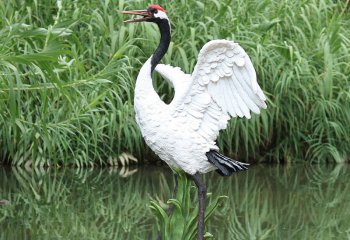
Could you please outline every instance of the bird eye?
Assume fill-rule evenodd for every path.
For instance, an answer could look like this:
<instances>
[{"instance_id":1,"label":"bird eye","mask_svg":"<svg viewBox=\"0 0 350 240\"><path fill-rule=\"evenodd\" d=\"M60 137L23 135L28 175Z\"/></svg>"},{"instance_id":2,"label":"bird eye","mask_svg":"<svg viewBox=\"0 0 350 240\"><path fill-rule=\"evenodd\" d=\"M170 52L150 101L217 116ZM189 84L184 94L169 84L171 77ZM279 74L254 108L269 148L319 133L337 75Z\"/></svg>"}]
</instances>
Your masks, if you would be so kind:
<instances>
[{"instance_id":1,"label":"bird eye","mask_svg":"<svg viewBox=\"0 0 350 240\"><path fill-rule=\"evenodd\" d=\"M155 8L149 8L148 11L149 13L154 14L158 13L158 10Z\"/></svg>"}]
</instances>

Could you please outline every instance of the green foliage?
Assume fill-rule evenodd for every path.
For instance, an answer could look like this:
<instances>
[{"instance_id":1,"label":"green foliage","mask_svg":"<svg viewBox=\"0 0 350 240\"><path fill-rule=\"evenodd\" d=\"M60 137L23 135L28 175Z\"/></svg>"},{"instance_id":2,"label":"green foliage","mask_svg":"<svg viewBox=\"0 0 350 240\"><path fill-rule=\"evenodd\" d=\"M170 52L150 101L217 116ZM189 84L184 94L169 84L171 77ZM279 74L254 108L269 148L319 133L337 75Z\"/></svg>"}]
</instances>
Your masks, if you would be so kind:
<instances>
[{"instance_id":1,"label":"green foliage","mask_svg":"<svg viewBox=\"0 0 350 240\"><path fill-rule=\"evenodd\" d=\"M126 9L142 9L152 1L123 1L109 0L99 1L9 0L0 2L0 158L14 165L31 165L70 164L81 166L108 164L108 159L117 157L124 151L139 157L147 151L135 122L132 101L135 80L140 66L155 49L159 38L158 28L150 24L123 24L124 17L119 12ZM209 40L221 38L230 39L240 43L249 54L257 71L259 83L268 97L268 109L250 120L241 119L233 120L218 140L220 147L230 155L246 161L279 161L342 162L349 160L350 124L350 52L350 18L347 1L316 0L308 1L279 1L265 0L261 1L225 0L190 1L186 0L170 1L161 0L156 2L168 10L172 25L173 40L163 62L178 66L187 72L192 72L200 48ZM157 77L156 89L167 103L174 94L169 86Z\"/></svg>"},{"instance_id":2,"label":"green foliage","mask_svg":"<svg viewBox=\"0 0 350 240\"><path fill-rule=\"evenodd\" d=\"M131 66L138 65L138 61L128 59L123 55L124 51L137 51L137 47L132 45L132 41L125 41L123 30L115 31L113 26L122 20L116 11L109 11L98 4L94 4L92 9L81 3L64 1L62 6L56 5L56 1L14 1L8 5L0 4L2 14L0 37L1 41L0 56L0 107L2 111L0 117L0 150L3 159L8 158L14 166L25 164L39 166L54 164L73 164L80 167L95 164L105 164L109 158L115 158L125 150L141 155L141 138L133 118L132 94L136 72ZM55 15L46 15L49 8Z\"/></svg>"},{"instance_id":3,"label":"green foliage","mask_svg":"<svg viewBox=\"0 0 350 240\"><path fill-rule=\"evenodd\" d=\"M192 181L183 171L175 171L178 178L178 190L176 195L176 199L169 199L166 204L153 200L151 202L150 207L157 219L158 227L162 239L197 240L198 207L198 203L194 201L194 196L197 192L195 187L191 185ZM220 196L209 202L205 214L205 222L207 222L210 217L226 196ZM174 207L171 214L166 214L170 206ZM211 238L212 236L208 231L204 238ZM207 194L207 203L211 198L211 194Z\"/></svg>"}]
</instances>

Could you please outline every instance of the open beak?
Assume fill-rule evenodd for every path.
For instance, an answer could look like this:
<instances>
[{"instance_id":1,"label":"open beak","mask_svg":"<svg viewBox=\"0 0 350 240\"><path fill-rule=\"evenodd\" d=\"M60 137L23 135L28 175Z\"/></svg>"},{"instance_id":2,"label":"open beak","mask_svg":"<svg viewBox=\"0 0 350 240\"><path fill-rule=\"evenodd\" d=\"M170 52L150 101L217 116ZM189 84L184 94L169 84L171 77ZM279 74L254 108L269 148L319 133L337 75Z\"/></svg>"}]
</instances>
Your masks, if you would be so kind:
<instances>
[{"instance_id":1,"label":"open beak","mask_svg":"<svg viewBox=\"0 0 350 240\"><path fill-rule=\"evenodd\" d=\"M138 16L142 16L142 18L136 18L124 21L124 23L128 23L139 22L146 21L150 19L151 19L152 16L149 14L147 10L133 10L131 11L123 11L120 13L125 14L129 14Z\"/></svg>"}]
</instances>

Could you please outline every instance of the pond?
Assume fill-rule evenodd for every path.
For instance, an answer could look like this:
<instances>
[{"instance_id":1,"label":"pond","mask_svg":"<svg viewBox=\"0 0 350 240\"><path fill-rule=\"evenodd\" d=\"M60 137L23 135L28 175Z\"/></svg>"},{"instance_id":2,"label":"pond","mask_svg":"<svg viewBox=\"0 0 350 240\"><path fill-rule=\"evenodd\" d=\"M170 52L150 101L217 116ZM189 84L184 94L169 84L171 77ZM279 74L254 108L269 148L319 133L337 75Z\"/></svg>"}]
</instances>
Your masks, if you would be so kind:
<instances>
[{"instance_id":1,"label":"pond","mask_svg":"<svg viewBox=\"0 0 350 240\"><path fill-rule=\"evenodd\" d=\"M173 184L173 176L167 167L145 167L136 168L90 169L31 170L0 168L0 200L6 200L0 206L0 239L133 239L156 239L156 222L149 208L149 200L156 199L166 201L171 195ZM275 165L257 165L251 167L248 171L224 178L215 173L209 173L204 177L209 191L216 195L225 195L229 197L210 220L206 228L218 239L350 239L350 170L348 165L289 165L285 166Z\"/></svg>"}]
</instances>

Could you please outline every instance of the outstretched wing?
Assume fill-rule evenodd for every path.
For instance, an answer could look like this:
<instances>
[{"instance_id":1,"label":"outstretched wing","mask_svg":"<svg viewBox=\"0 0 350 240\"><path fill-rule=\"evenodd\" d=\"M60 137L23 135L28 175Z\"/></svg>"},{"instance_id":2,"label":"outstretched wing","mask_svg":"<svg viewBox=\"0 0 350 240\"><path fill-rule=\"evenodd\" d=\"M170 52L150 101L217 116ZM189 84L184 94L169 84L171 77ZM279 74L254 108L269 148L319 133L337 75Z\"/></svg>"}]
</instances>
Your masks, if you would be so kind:
<instances>
[{"instance_id":1,"label":"outstretched wing","mask_svg":"<svg viewBox=\"0 0 350 240\"><path fill-rule=\"evenodd\" d=\"M163 64L158 64L155 69L158 73L162 75L162 76L170 85L176 89L179 87L181 88L182 86L181 87L182 84L190 82L191 75L189 74L184 73L181 69L181 68Z\"/></svg>"},{"instance_id":2,"label":"outstretched wing","mask_svg":"<svg viewBox=\"0 0 350 240\"><path fill-rule=\"evenodd\" d=\"M193 129L208 140L215 141L219 133L220 129L226 128L227 120L231 117L242 117L251 118L250 112L260 113L260 108L266 108L266 98L257 82L255 70L249 57L243 49L238 44L231 41L223 40L213 40L204 45L199 54L197 64L192 75L192 79L191 84L183 94L181 101L175 101L174 116L182 116L186 118L186 122L191 125Z\"/></svg>"},{"instance_id":3,"label":"outstretched wing","mask_svg":"<svg viewBox=\"0 0 350 240\"><path fill-rule=\"evenodd\" d=\"M155 69L175 90L175 94L174 98L172 102L179 102L187 92L187 91L191 85L191 76L190 74L186 74L178 67L173 67L169 65L159 64L158 64Z\"/></svg>"}]
</instances>

